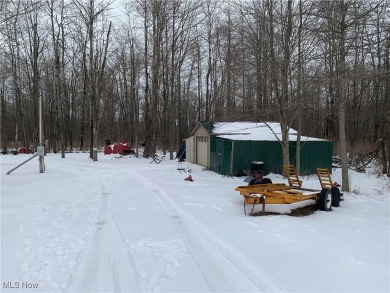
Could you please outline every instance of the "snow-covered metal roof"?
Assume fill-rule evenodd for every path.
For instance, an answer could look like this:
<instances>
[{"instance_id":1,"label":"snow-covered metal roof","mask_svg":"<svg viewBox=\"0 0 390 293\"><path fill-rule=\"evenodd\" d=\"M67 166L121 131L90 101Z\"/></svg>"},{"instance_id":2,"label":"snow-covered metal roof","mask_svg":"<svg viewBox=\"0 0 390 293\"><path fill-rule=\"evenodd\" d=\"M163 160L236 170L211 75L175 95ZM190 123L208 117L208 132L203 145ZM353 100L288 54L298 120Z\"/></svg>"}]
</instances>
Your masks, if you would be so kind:
<instances>
[{"instance_id":1,"label":"snow-covered metal roof","mask_svg":"<svg viewBox=\"0 0 390 293\"><path fill-rule=\"evenodd\" d=\"M231 140L256 141L271 141L282 140L282 135L280 123L276 122L266 122L262 123L258 122L214 122L211 134L213 136ZM297 141L297 131L291 128L290 127L289 136L290 141ZM313 137L302 136L301 139L303 141L326 141L323 139L313 138Z\"/></svg>"}]
</instances>

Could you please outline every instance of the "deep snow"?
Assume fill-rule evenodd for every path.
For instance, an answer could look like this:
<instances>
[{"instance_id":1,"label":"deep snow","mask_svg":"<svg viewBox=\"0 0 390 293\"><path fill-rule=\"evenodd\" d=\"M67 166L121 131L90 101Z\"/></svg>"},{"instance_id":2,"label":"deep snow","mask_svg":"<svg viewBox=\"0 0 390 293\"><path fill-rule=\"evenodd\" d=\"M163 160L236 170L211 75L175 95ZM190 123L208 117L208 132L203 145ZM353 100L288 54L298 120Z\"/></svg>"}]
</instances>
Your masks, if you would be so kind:
<instances>
[{"instance_id":1,"label":"deep snow","mask_svg":"<svg viewBox=\"0 0 390 293\"><path fill-rule=\"evenodd\" d=\"M1 155L1 292L390 292L390 224L389 217L390 179L371 173L350 173L351 192L345 195L340 207L330 212L318 211L311 215L297 218L285 215L273 215L254 217L244 215L243 198L234 188L246 184L242 178L223 177L193 164L183 163L186 172L178 172L178 162L165 160L158 164L150 164L151 159L117 158L100 154L97 162L91 161L85 153L67 154L64 160L59 155L49 154L45 157L46 170L44 174L39 173L38 160L34 159L7 176L5 173L29 157L29 155ZM266 210L283 213L309 202L290 205L268 205ZM317 176L302 176L304 187L319 189ZM282 176L270 174L270 178L275 182L287 182ZM335 170L332 176L334 181L341 181L340 170ZM185 181L190 168L194 182Z\"/></svg>"}]
</instances>

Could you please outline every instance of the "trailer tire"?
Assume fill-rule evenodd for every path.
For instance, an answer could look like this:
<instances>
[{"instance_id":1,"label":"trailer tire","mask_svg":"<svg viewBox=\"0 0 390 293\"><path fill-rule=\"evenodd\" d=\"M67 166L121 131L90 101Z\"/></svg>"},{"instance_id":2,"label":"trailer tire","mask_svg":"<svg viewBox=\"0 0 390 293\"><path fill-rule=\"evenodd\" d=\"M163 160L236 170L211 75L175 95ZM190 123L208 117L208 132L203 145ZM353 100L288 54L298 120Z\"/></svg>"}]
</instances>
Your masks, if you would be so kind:
<instances>
[{"instance_id":1,"label":"trailer tire","mask_svg":"<svg viewBox=\"0 0 390 293\"><path fill-rule=\"evenodd\" d=\"M322 189L321 194L320 192L318 204L319 206L319 210L326 211L331 211L332 209L332 194L330 189Z\"/></svg>"},{"instance_id":2,"label":"trailer tire","mask_svg":"<svg viewBox=\"0 0 390 293\"><path fill-rule=\"evenodd\" d=\"M333 187L331 188L332 198L332 206L337 207L341 206L340 205L340 191L338 187Z\"/></svg>"}]
</instances>

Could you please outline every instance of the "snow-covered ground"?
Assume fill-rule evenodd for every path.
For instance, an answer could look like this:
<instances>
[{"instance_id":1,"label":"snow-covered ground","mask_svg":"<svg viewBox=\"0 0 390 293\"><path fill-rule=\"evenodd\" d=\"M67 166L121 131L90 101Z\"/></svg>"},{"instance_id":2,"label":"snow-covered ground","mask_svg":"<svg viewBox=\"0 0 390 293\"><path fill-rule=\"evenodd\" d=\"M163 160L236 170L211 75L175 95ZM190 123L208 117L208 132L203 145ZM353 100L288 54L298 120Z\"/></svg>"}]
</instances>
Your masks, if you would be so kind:
<instances>
[{"instance_id":1,"label":"snow-covered ground","mask_svg":"<svg viewBox=\"0 0 390 293\"><path fill-rule=\"evenodd\" d=\"M99 162L90 161L87 154L67 154L65 160L58 155L49 154L45 158L46 170L44 174L39 173L38 160L34 159L7 176L5 173L27 159L30 155L1 155L1 292L390 292L390 224L389 217L390 179L372 173L362 174L350 171L351 193L345 194L341 206L330 212L317 211L311 215L303 217L276 215L253 217L244 214L243 199L235 187L246 184L242 178L225 177L184 162L183 167L192 171L193 183L184 180L190 173L177 171L178 162L164 160L158 165L146 159L128 158L115 159L111 156L99 155ZM319 182L315 176L303 176L303 187L319 189ZM284 213L300 205L268 205L266 210ZM268 175L275 182L287 183L281 175ZM340 183L340 170L336 170L331 177ZM256 212L262 209L260 205L255 207Z\"/></svg>"}]
</instances>

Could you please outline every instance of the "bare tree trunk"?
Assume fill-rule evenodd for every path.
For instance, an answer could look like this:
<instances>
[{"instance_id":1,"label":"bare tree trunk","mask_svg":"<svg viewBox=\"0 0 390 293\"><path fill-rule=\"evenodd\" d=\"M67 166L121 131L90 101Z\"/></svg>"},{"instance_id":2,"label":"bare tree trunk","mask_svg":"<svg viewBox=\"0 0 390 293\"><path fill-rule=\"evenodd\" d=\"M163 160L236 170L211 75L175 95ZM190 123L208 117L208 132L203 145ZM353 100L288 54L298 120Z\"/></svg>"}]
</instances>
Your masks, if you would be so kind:
<instances>
[{"instance_id":1,"label":"bare tree trunk","mask_svg":"<svg viewBox=\"0 0 390 293\"><path fill-rule=\"evenodd\" d=\"M5 92L4 85L2 80L0 80L1 84L0 90L1 110L1 115L0 119L1 123L1 143L2 151L3 153L7 153L7 144L6 127L6 121L8 120L6 108Z\"/></svg>"},{"instance_id":2,"label":"bare tree trunk","mask_svg":"<svg viewBox=\"0 0 390 293\"><path fill-rule=\"evenodd\" d=\"M230 118L234 115L235 109L235 105L234 100L232 80L233 78L232 65L233 61L232 50L232 28L231 13L229 8L227 18L228 16L227 22L228 20L227 26L228 24L227 31L227 44L225 61L226 75L226 113L222 116L227 116Z\"/></svg>"},{"instance_id":3,"label":"bare tree trunk","mask_svg":"<svg viewBox=\"0 0 390 293\"><path fill-rule=\"evenodd\" d=\"M205 120L208 121L211 119L211 89L212 85L211 76L213 68L212 55L212 44L213 38L212 34L214 25L214 9L212 0L207 0L206 4L207 30L207 43L208 49L207 70L205 79L206 81L206 86L205 109Z\"/></svg>"},{"instance_id":4,"label":"bare tree trunk","mask_svg":"<svg viewBox=\"0 0 390 293\"><path fill-rule=\"evenodd\" d=\"M347 149L346 125L346 121L345 117L346 113L346 94L345 90L346 82L346 65L345 67L346 53L345 41L346 35L346 26L345 24L347 11L348 7L344 5L344 0L341 0L341 16L342 18L340 22L340 48L339 46L340 54L339 66L338 70L339 76L338 80L339 92L338 114L339 118L339 141L340 155L342 166L342 191L349 192L350 189L349 184L349 178L348 173L349 167Z\"/></svg>"},{"instance_id":5,"label":"bare tree trunk","mask_svg":"<svg viewBox=\"0 0 390 293\"><path fill-rule=\"evenodd\" d=\"M25 118L23 113L22 102L22 97L21 84L20 86L21 73L20 62L21 64L20 49L20 43L18 40L19 37L18 32L18 26L20 7L21 3L18 0L14 20L11 28L8 22L6 24L6 28L9 41L9 45L11 53L12 82L14 90L15 100L15 115L16 119L15 124L15 144L17 147L21 146L28 146L26 134L25 122Z\"/></svg>"},{"instance_id":6,"label":"bare tree trunk","mask_svg":"<svg viewBox=\"0 0 390 293\"><path fill-rule=\"evenodd\" d=\"M171 54L170 57L170 69L169 86L168 84L169 92L169 103L171 110L171 114L168 121L169 129L169 136L170 154L170 158L174 159L173 158L174 147L175 135L175 128L176 122L175 124L176 112L177 108L176 107L176 99L177 93L175 90L175 61L176 39L176 17L177 16L173 15L172 20L172 39L170 49Z\"/></svg>"},{"instance_id":7,"label":"bare tree trunk","mask_svg":"<svg viewBox=\"0 0 390 293\"><path fill-rule=\"evenodd\" d=\"M201 48L199 43L197 41L197 84L198 82L197 89L198 109L197 119L198 121L202 121L203 119L203 110L204 104L203 106L202 89L202 76L201 55Z\"/></svg>"},{"instance_id":8,"label":"bare tree trunk","mask_svg":"<svg viewBox=\"0 0 390 293\"><path fill-rule=\"evenodd\" d=\"M29 110L33 117L30 116L29 123L24 126L24 130L27 131L27 141L31 141L31 145L26 142L26 148L30 151L34 151L38 144L39 115L38 111L40 74L39 65L39 57L42 51L41 38L38 30L39 16L40 16L38 7L34 6L30 12L26 16L26 22L28 26L27 35L29 45L27 51L28 62L26 64L28 69L27 72L27 76L29 80L28 88L29 92L26 96L30 98L29 103L24 103L30 105ZM30 150L32 146L33 150Z\"/></svg>"},{"instance_id":9,"label":"bare tree trunk","mask_svg":"<svg viewBox=\"0 0 390 293\"><path fill-rule=\"evenodd\" d=\"M303 92L302 88L303 68L303 60L302 39L302 35L303 23L302 16L303 18L302 4L302 0L299 0L299 16L298 39L298 60L297 93L297 128L296 153L296 160L295 165L298 176L301 172L301 143L302 121L302 98Z\"/></svg>"},{"instance_id":10,"label":"bare tree trunk","mask_svg":"<svg viewBox=\"0 0 390 293\"><path fill-rule=\"evenodd\" d=\"M384 58L384 67L386 73L384 77L384 90L383 97L384 95L383 108L383 116L384 116L382 120L384 125L383 126L383 134L384 140L383 145L383 149L387 149L387 159L385 150L383 150L384 154L383 155L384 160L383 167L383 173L387 174L388 177L390 177L390 126L389 128L390 122L390 30L388 29L386 33L385 51Z\"/></svg>"},{"instance_id":11,"label":"bare tree trunk","mask_svg":"<svg viewBox=\"0 0 390 293\"><path fill-rule=\"evenodd\" d=\"M157 122L157 113L159 98L160 75L161 63L161 46L162 32L164 28L164 24L162 20L163 16L162 16L165 12L163 6L164 2L159 0L153 0L152 10L153 28L153 36L152 75L152 83L151 108L151 113L150 117L151 121L150 130L152 139L149 143L151 148L150 150L153 154L156 153L157 147L157 131L158 127Z\"/></svg>"},{"instance_id":12,"label":"bare tree trunk","mask_svg":"<svg viewBox=\"0 0 390 293\"><path fill-rule=\"evenodd\" d=\"M55 120L54 129L54 133L57 144L61 146L61 154L62 158L65 158L65 122L62 118L64 114L63 112L64 88L63 83L64 85L65 80L63 80L64 76L61 73L63 65L61 55L63 56L64 45L63 22L63 6L61 9L60 16L55 15L54 7L55 3L54 0L51 0L49 4L51 27L51 31L53 46L54 72L54 100L55 108L54 115L53 119ZM60 51L60 46L63 48L62 53ZM59 27L55 28L56 23Z\"/></svg>"},{"instance_id":13,"label":"bare tree trunk","mask_svg":"<svg viewBox=\"0 0 390 293\"><path fill-rule=\"evenodd\" d=\"M137 76L136 59L134 43L134 37L132 37L131 42L131 86L130 93L131 115L131 123L130 121L131 127L131 141L133 145L133 146L137 146L139 142L138 139L137 135L138 129L138 114L137 110L138 106L137 107L138 100L136 96L136 88Z\"/></svg>"},{"instance_id":14,"label":"bare tree trunk","mask_svg":"<svg viewBox=\"0 0 390 293\"><path fill-rule=\"evenodd\" d=\"M97 113L95 112L96 108L97 101L96 90L96 77L94 59L94 28L95 10L94 12L95 6L94 0L89 0L88 13L88 24L87 22L89 45L89 71L88 78L89 76L88 85L88 89L90 101L89 110L90 108L90 158L94 161L98 160L97 153L97 140L96 142L97 134Z\"/></svg>"},{"instance_id":15,"label":"bare tree trunk","mask_svg":"<svg viewBox=\"0 0 390 293\"><path fill-rule=\"evenodd\" d=\"M270 24L270 41L272 68L271 73L274 89L278 102L278 108L279 120L281 128L282 138L281 142L282 146L283 164L290 164L289 151L289 128L290 128L288 116L288 112L289 92L288 88L289 84L289 76L288 72L291 60L290 51L290 45L292 33L292 0L288 0L287 7L287 22L284 29L284 37L280 40L282 44L283 53L282 63L280 67L280 81L278 77L279 73L277 70L276 65L277 56L274 47L274 33L273 29L274 23L273 6L271 2L268 8L270 16L269 18ZM281 87L281 92L279 89L279 83Z\"/></svg>"},{"instance_id":16,"label":"bare tree trunk","mask_svg":"<svg viewBox=\"0 0 390 293\"><path fill-rule=\"evenodd\" d=\"M150 111L149 75L148 64L148 25L147 21L148 17L147 0L145 0L143 10L144 8L144 62L145 78L144 109L144 121L145 145L143 155L144 158L149 158L152 154L151 145L153 136L152 131L153 124L152 121Z\"/></svg>"},{"instance_id":17,"label":"bare tree trunk","mask_svg":"<svg viewBox=\"0 0 390 293\"><path fill-rule=\"evenodd\" d=\"M388 168L387 163L388 159L386 151L386 144L384 140L385 139L381 140L380 146L379 146L381 154L381 160L383 171L382 169L383 174L387 174L388 172Z\"/></svg>"},{"instance_id":18,"label":"bare tree trunk","mask_svg":"<svg viewBox=\"0 0 390 293\"><path fill-rule=\"evenodd\" d=\"M98 2L94 0L89 0L87 4L76 0L73 3L77 8L84 22L86 29L85 52L88 42L89 44L89 51L88 58L89 64L84 67L85 71L85 75L87 82L86 91L89 98L90 130L90 158L94 161L98 161L98 138L100 117L99 116L101 111L100 106L102 96L102 92L106 85L103 79L106 64L108 49L110 35L112 23L109 22L106 38L102 37L96 37L99 31L95 31L95 27L101 17L111 3L102 1ZM86 56L82 56L85 58L83 63L87 64Z\"/></svg>"},{"instance_id":19,"label":"bare tree trunk","mask_svg":"<svg viewBox=\"0 0 390 293\"><path fill-rule=\"evenodd\" d=\"M81 100L82 98L81 111L81 117L80 136L80 150L83 151L84 149L84 141L86 136L85 129L85 122L86 102L88 98L88 79L87 58L87 41L85 41L85 42L82 49L83 50L83 54L82 75L82 80L83 88L82 95Z\"/></svg>"}]
</instances>

